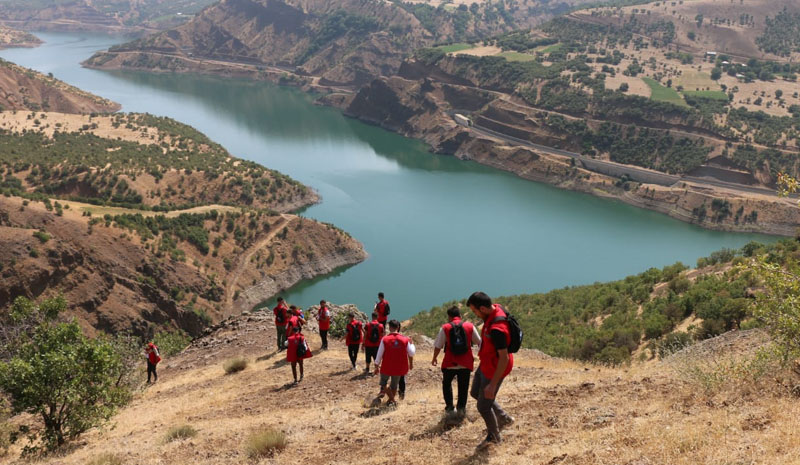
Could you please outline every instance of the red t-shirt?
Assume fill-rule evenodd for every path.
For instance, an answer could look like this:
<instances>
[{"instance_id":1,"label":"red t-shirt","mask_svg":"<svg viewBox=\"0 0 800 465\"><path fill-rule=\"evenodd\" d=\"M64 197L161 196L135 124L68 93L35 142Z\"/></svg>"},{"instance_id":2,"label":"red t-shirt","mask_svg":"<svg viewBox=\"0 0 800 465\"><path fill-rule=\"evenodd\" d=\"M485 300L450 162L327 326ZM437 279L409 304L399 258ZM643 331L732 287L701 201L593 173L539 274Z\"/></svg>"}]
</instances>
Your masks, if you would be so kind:
<instances>
[{"instance_id":1,"label":"red t-shirt","mask_svg":"<svg viewBox=\"0 0 800 465\"><path fill-rule=\"evenodd\" d=\"M474 367L474 358L471 347L474 328L471 322L463 322L462 326L466 335L466 339L469 349L465 354L455 355L450 351L450 331L453 324L457 324L461 322L461 318L454 318L451 322L443 325L442 328L446 337L445 354L441 367L444 369L458 365L462 367L467 368L471 371Z\"/></svg>"},{"instance_id":2,"label":"red t-shirt","mask_svg":"<svg viewBox=\"0 0 800 465\"><path fill-rule=\"evenodd\" d=\"M386 335L383 339L384 349L380 372L385 375L392 376L403 376L407 374L409 370L409 363L407 350L410 339L403 335L394 333Z\"/></svg>"},{"instance_id":3,"label":"red t-shirt","mask_svg":"<svg viewBox=\"0 0 800 465\"><path fill-rule=\"evenodd\" d=\"M287 338L293 334L297 328L301 327L301 323L299 318L297 315L293 315L288 318L286 327L287 329Z\"/></svg>"},{"instance_id":4,"label":"red t-shirt","mask_svg":"<svg viewBox=\"0 0 800 465\"><path fill-rule=\"evenodd\" d=\"M386 306L388 305L388 301L384 299L384 300L378 302L376 306L376 311L378 315L378 321L383 324L385 324L388 318L388 315L386 315Z\"/></svg>"},{"instance_id":5,"label":"red t-shirt","mask_svg":"<svg viewBox=\"0 0 800 465\"><path fill-rule=\"evenodd\" d=\"M318 313L319 330L323 331L330 329L330 310L326 307L321 307Z\"/></svg>"},{"instance_id":6,"label":"red t-shirt","mask_svg":"<svg viewBox=\"0 0 800 465\"><path fill-rule=\"evenodd\" d=\"M384 334L384 326L376 320L375 320L365 325L364 347L379 347L382 338ZM377 326L379 335L378 340L374 342L370 339L371 337L373 326Z\"/></svg>"},{"instance_id":7,"label":"red t-shirt","mask_svg":"<svg viewBox=\"0 0 800 465\"><path fill-rule=\"evenodd\" d=\"M157 352L158 350L157 346L154 345L152 349L148 351L148 359L151 364L156 365L161 361L161 357L159 356Z\"/></svg>"},{"instance_id":8,"label":"red t-shirt","mask_svg":"<svg viewBox=\"0 0 800 465\"><path fill-rule=\"evenodd\" d=\"M508 323L504 321L492 324L493 320L498 317L505 317L506 315L501 306L497 304L493 304L494 310L490 316L484 320L484 324L482 330L482 340L481 347L479 352L480 364L479 368L484 376L489 379L493 377L498 365L499 358L496 347L491 336L492 332L497 331L504 335L506 342L506 347L510 344L511 338ZM509 353L509 362L507 368L503 374L503 378L509 374L513 367L513 354Z\"/></svg>"},{"instance_id":9,"label":"red t-shirt","mask_svg":"<svg viewBox=\"0 0 800 465\"><path fill-rule=\"evenodd\" d=\"M295 362L299 360L297 356L297 348L301 343L305 344L306 340L302 334L295 334L289 337L288 337L287 360L289 362ZM307 345L307 349L303 359L311 358L312 354L310 349Z\"/></svg>"},{"instance_id":10,"label":"red t-shirt","mask_svg":"<svg viewBox=\"0 0 800 465\"><path fill-rule=\"evenodd\" d=\"M278 304L273 310L275 317L275 322L276 326L280 327L282 326L286 326L288 322L288 307L282 304ZM282 319L282 322L279 320Z\"/></svg>"},{"instance_id":11,"label":"red t-shirt","mask_svg":"<svg viewBox=\"0 0 800 465\"><path fill-rule=\"evenodd\" d=\"M346 326L346 345L354 345L361 344L364 340L362 329L363 331L363 324L359 321L354 319ZM361 333L359 340L353 342L352 335L353 329L351 328L355 325L360 335Z\"/></svg>"}]
</instances>

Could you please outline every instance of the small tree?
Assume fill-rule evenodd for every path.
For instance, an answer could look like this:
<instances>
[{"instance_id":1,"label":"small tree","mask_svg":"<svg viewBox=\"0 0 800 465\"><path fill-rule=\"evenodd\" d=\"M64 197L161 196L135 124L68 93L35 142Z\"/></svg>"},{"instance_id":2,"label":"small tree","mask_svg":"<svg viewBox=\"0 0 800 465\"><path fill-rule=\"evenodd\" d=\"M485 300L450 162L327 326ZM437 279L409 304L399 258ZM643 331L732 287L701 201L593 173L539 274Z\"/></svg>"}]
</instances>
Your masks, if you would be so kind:
<instances>
[{"instance_id":1,"label":"small tree","mask_svg":"<svg viewBox=\"0 0 800 465\"><path fill-rule=\"evenodd\" d=\"M12 322L26 323L27 329L19 332L5 349L8 359L0 362L0 387L9 395L13 413L27 412L42 419L45 428L38 433L30 433L31 444L38 440L47 449L53 449L110 418L117 408L130 399L130 389L121 381L125 374L123 362L113 343L106 338L88 339L76 321L65 323L56 321L57 314L67 306L62 298L46 300L37 306L24 298L17 298L7 319ZM37 448L28 446L25 450L29 452Z\"/></svg>"}]
</instances>

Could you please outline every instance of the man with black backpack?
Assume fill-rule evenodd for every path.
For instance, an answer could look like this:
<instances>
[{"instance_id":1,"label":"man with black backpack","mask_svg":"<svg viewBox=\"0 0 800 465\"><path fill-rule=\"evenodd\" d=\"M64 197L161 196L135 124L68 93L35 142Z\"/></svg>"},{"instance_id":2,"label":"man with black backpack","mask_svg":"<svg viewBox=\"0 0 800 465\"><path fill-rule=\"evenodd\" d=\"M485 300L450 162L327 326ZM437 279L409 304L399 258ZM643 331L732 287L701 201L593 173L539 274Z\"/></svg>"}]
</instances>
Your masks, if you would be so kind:
<instances>
[{"instance_id":1,"label":"man with black backpack","mask_svg":"<svg viewBox=\"0 0 800 465\"><path fill-rule=\"evenodd\" d=\"M377 356L379 346L384 334L384 325L378 322L378 316L377 312L372 312L372 322L365 324L365 339L363 344L366 362L365 373L369 372L371 360L374 360Z\"/></svg>"},{"instance_id":2,"label":"man with black backpack","mask_svg":"<svg viewBox=\"0 0 800 465\"><path fill-rule=\"evenodd\" d=\"M277 340L278 350L284 350L286 346L286 328L288 321L288 309L283 298L278 296L276 308L272 309L275 317L275 322L277 333Z\"/></svg>"},{"instance_id":3,"label":"man with black backpack","mask_svg":"<svg viewBox=\"0 0 800 465\"><path fill-rule=\"evenodd\" d=\"M388 317L390 313L390 306L388 301L386 300L383 292L378 292L378 300L374 307L374 312L376 312L378 316L377 321L383 325L385 329L387 326Z\"/></svg>"},{"instance_id":4,"label":"man with black backpack","mask_svg":"<svg viewBox=\"0 0 800 465\"><path fill-rule=\"evenodd\" d=\"M312 358L312 353L305 338L302 333L299 327L293 334L288 337L287 352L287 361L290 362L294 381L294 385L303 380L304 370L303 361L308 358ZM298 364L300 374L298 381L297 368Z\"/></svg>"},{"instance_id":5,"label":"man with black backpack","mask_svg":"<svg viewBox=\"0 0 800 465\"><path fill-rule=\"evenodd\" d=\"M348 348L348 354L352 365L352 369L355 370L359 348L364 338L363 331L363 326L362 322L356 319L355 313L350 313L350 321L346 327L346 336L345 341Z\"/></svg>"},{"instance_id":6,"label":"man with black backpack","mask_svg":"<svg viewBox=\"0 0 800 465\"><path fill-rule=\"evenodd\" d=\"M481 335L482 342L479 352L480 364L475 373L470 395L477 400L477 409L486 423L487 437L477 446L479 450L501 443L500 430L514 422L513 417L506 413L498 403L496 397L503 380L512 371L514 358L512 354L518 350L522 340L522 332L516 320L498 304L493 304L490 297L482 292L475 292L469 297L467 304L476 316L480 317L484 322Z\"/></svg>"},{"instance_id":7,"label":"man with black backpack","mask_svg":"<svg viewBox=\"0 0 800 465\"><path fill-rule=\"evenodd\" d=\"M295 305L291 305L288 314L288 318L286 326L286 335L287 339L297 332L300 332L302 326L306 324L306 320L302 316L299 309Z\"/></svg>"},{"instance_id":8,"label":"man with black backpack","mask_svg":"<svg viewBox=\"0 0 800 465\"><path fill-rule=\"evenodd\" d=\"M468 397L470 377L474 364L474 358L472 350L472 345L480 347L481 339L471 322L462 322L460 309L456 305L447 310L448 322L442 326L434 342L434 352L431 364L437 367L439 354L442 349L445 353L441 367L443 375L443 395L446 406L445 411L449 417L454 413L452 383L453 379L457 377L458 391L457 414L459 419L463 419L466 415L466 408Z\"/></svg>"}]
</instances>

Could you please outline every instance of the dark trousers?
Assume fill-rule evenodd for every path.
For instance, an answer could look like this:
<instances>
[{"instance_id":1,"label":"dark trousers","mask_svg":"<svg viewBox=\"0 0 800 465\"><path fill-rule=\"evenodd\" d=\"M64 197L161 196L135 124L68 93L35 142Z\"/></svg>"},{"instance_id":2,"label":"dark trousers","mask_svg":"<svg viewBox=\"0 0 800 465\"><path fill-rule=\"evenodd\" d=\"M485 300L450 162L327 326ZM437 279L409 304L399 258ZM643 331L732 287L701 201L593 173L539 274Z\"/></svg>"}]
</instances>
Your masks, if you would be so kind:
<instances>
[{"instance_id":1,"label":"dark trousers","mask_svg":"<svg viewBox=\"0 0 800 465\"><path fill-rule=\"evenodd\" d=\"M320 330L320 336L322 343L322 349L327 349L328 347L328 339L327 341L328 330Z\"/></svg>"},{"instance_id":2,"label":"dark trousers","mask_svg":"<svg viewBox=\"0 0 800 465\"><path fill-rule=\"evenodd\" d=\"M351 344L349 345L348 346L348 354L353 367L355 367L360 346L360 344Z\"/></svg>"},{"instance_id":3,"label":"dark trousers","mask_svg":"<svg viewBox=\"0 0 800 465\"><path fill-rule=\"evenodd\" d=\"M365 347L365 352L366 364L368 368L370 364L372 360L373 360L377 357L378 347Z\"/></svg>"},{"instance_id":4,"label":"dark trousers","mask_svg":"<svg viewBox=\"0 0 800 465\"><path fill-rule=\"evenodd\" d=\"M404 395L406 391L406 385L405 376L401 376L401 377L399 381L399 386L398 391L401 396L405 396Z\"/></svg>"},{"instance_id":5,"label":"dark trousers","mask_svg":"<svg viewBox=\"0 0 800 465\"><path fill-rule=\"evenodd\" d=\"M477 409L484 420L489 434L495 438L500 440L500 434L498 424L498 418L501 418L508 422L510 418L509 416L496 401L497 395L502 384L502 380L498 383L495 395L495 399L486 399L484 396L484 390L492 381L484 376L479 368L475 373L471 390L471 396L477 400Z\"/></svg>"},{"instance_id":6,"label":"dark trousers","mask_svg":"<svg viewBox=\"0 0 800 465\"><path fill-rule=\"evenodd\" d=\"M148 375L147 382L150 383L151 381L151 374L154 379L154 381L157 381L158 375L157 376L156 365L152 364L148 359L147 364L147 377Z\"/></svg>"},{"instance_id":7,"label":"dark trousers","mask_svg":"<svg viewBox=\"0 0 800 465\"><path fill-rule=\"evenodd\" d=\"M442 387L444 400L446 405L446 410L451 411L454 409L453 402L452 380L457 377L458 400L457 405L458 410L465 410L468 398L471 370L464 368L462 369L442 369L443 377Z\"/></svg>"},{"instance_id":8,"label":"dark trousers","mask_svg":"<svg viewBox=\"0 0 800 465\"><path fill-rule=\"evenodd\" d=\"M287 339L287 335L286 326L276 326L278 351L282 350L286 347Z\"/></svg>"}]
</instances>

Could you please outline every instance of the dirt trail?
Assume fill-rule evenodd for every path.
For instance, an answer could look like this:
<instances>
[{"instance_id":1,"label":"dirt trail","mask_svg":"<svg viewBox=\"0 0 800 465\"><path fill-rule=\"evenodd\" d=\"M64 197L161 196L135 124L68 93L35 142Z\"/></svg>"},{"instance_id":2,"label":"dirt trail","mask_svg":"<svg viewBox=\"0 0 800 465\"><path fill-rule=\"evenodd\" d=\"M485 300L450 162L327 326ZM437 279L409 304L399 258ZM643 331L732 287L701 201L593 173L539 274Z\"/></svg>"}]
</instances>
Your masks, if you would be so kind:
<instances>
[{"instance_id":1,"label":"dirt trail","mask_svg":"<svg viewBox=\"0 0 800 465\"><path fill-rule=\"evenodd\" d=\"M233 304L235 289L237 283L254 254L265 247L269 245L274 238L283 228L288 226L297 217L286 214L281 214L282 220L274 226L271 232L265 237L248 249L238 262L235 270L226 289L226 308L231 309Z\"/></svg>"}]
</instances>

